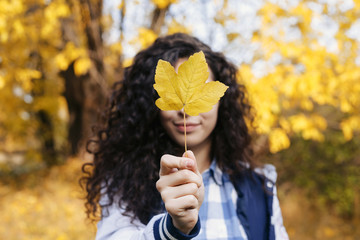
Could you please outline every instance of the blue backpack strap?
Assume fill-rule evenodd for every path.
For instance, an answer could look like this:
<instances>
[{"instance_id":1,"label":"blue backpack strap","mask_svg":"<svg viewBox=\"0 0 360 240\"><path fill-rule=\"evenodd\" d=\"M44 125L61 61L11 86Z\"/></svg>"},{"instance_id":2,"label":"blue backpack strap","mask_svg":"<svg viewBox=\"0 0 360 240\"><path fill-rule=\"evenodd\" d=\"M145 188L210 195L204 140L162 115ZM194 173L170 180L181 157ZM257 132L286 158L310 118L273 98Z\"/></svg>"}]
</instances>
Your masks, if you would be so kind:
<instances>
[{"instance_id":1,"label":"blue backpack strap","mask_svg":"<svg viewBox=\"0 0 360 240\"><path fill-rule=\"evenodd\" d=\"M246 178L242 176L242 177L237 178L235 183L234 186L237 192L237 198L236 209L237 215L245 231L248 238L248 240L251 240L250 228L249 224L247 207L249 198L248 197L245 193L246 193L248 188L247 183L244 179Z\"/></svg>"},{"instance_id":2,"label":"blue backpack strap","mask_svg":"<svg viewBox=\"0 0 360 240\"><path fill-rule=\"evenodd\" d=\"M237 214L240 221L244 228L249 240L255 240L262 239L266 240L270 239L274 239L274 229L271 224L272 208L272 192L273 184L268 183L266 178L254 172L244 171L242 175L236 178L234 186L238 194L237 205Z\"/></svg>"}]
</instances>

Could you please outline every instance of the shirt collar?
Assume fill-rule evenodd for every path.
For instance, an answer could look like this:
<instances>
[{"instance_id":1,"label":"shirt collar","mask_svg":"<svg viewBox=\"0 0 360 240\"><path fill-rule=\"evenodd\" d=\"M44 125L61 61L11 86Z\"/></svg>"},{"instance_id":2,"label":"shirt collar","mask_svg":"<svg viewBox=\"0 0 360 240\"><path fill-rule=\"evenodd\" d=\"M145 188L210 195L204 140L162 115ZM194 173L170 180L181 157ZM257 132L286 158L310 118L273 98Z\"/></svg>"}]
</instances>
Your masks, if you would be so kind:
<instances>
[{"instance_id":1,"label":"shirt collar","mask_svg":"<svg viewBox=\"0 0 360 240\"><path fill-rule=\"evenodd\" d=\"M211 164L209 169L210 175L214 180L217 185L221 186L223 183L223 173L221 169L220 169L216 163L216 160L214 159Z\"/></svg>"}]
</instances>

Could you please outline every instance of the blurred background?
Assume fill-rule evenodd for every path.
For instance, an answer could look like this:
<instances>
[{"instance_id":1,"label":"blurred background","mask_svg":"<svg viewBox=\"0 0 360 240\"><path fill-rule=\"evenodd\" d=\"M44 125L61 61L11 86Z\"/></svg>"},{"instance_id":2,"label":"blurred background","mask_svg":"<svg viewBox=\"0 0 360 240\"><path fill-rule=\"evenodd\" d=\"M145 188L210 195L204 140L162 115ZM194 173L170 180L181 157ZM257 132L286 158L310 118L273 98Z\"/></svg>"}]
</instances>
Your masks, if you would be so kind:
<instances>
[{"instance_id":1,"label":"blurred background","mask_svg":"<svg viewBox=\"0 0 360 240\"><path fill-rule=\"evenodd\" d=\"M91 134L91 126L97 121L99 111L104 108L112 84L120 78L124 67L129 66L135 53L150 45L158 36L178 32L190 33L210 45L214 50L221 51L239 67L239 81L247 85L252 103L256 110L256 151L261 162L274 164L278 171L278 189L285 225L291 239L360 239L360 6L360 1L354 0L123 0L0 0L0 239L93 239L97 227L85 218L83 195L78 183L82 164L92 159L84 152L84 142Z\"/></svg>"}]
</instances>

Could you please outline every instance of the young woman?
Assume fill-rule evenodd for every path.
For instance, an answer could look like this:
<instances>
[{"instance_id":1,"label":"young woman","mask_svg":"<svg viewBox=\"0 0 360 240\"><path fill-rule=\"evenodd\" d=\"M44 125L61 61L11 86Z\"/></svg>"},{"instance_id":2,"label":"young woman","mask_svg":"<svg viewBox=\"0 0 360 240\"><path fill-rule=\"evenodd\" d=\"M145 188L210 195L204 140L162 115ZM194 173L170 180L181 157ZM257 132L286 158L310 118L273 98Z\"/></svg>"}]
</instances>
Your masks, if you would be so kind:
<instances>
[{"instance_id":1,"label":"young woman","mask_svg":"<svg viewBox=\"0 0 360 240\"><path fill-rule=\"evenodd\" d=\"M156 39L153 45L137 54L132 65L125 69L123 79L115 85L111 100L111 104L105 115L106 125L97 132L97 140L89 141L88 150L94 154L94 161L84 165L83 170L86 175L82 178L86 181L87 199L86 206L88 215L97 216L99 205L101 209L101 217L98 223L97 239L267 239L288 239L283 223L275 186L276 174L275 169L271 164L256 168L252 158L251 141L245 118L251 123L252 117L244 86L236 80L237 70L221 53L214 52L206 45L197 39L188 35L180 33ZM190 56L199 51L204 52L209 68L209 81L218 80L229 87L222 99L208 112L195 116L185 115L186 121L187 144L190 151L184 153L184 111L161 111L154 105L158 96L153 87L156 66L159 59L170 62L176 69Z\"/></svg>"}]
</instances>

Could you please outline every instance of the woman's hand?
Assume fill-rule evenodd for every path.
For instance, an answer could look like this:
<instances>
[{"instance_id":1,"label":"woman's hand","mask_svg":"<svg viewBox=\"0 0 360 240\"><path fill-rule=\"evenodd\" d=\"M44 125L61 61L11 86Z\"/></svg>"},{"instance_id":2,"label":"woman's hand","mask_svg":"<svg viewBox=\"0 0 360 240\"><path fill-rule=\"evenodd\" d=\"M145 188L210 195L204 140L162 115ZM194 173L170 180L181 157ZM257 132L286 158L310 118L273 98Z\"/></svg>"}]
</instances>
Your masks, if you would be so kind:
<instances>
[{"instance_id":1,"label":"woman's hand","mask_svg":"<svg viewBox=\"0 0 360 240\"><path fill-rule=\"evenodd\" d=\"M163 155L160 164L160 178L156 184L157 189L160 193L166 209L172 218L174 226L182 232L186 234L189 234L196 224L198 220L198 213L204 197L204 187L201 174L198 170L196 160L194 155L191 151L187 151L182 157L178 157L171 155Z\"/></svg>"}]
</instances>

